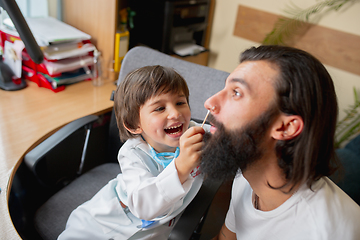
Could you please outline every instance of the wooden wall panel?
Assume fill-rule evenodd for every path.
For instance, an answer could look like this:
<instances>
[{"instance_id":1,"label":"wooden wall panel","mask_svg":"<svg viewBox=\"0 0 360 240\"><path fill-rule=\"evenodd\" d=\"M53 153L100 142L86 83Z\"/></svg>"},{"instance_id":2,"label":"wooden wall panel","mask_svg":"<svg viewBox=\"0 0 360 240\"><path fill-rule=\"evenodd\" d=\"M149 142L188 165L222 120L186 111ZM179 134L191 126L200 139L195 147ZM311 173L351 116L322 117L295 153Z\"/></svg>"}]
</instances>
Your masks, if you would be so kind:
<instances>
[{"instance_id":1,"label":"wooden wall panel","mask_svg":"<svg viewBox=\"0 0 360 240\"><path fill-rule=\"evenodd\" d=\"M305 34L296 36L291 46L302 49L314 55L323 63L352 73L360 75L360 36L324 27L318 25L308 24L308 30ZM239 5L234 31L234 35L242 38L261 43L265 37L272 29L275 23L280 16L278 15L263 11L241 5Z\"/></svg>"},{"instance_id":2,"label":"wooden wall panel","mask_svg":"<svg viewBox=\"0 0 360 240\"><path fill-rule=\"evenodd\" d=\"M63 14L63 21L68 24L92 36L91 41L101 52L103 57L104 63L102 67L104 76L106 78L110 78L111 80L115 80L109 68L113 68L115 37L118 15L118 0L62 0Z\"/></svg>"}]
</instances>

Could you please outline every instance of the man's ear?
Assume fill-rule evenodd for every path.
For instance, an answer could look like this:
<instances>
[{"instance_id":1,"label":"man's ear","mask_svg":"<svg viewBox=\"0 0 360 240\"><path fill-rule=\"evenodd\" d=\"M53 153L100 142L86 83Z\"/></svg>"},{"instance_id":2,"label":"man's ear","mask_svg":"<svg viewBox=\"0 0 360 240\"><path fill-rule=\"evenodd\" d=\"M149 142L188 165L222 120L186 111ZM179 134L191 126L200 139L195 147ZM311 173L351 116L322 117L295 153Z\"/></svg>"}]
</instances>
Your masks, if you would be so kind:
<instances>
[{"instance_id":1,"label":"man's ear","mask_svg":"<svg viewBox=\"0 0 360 240\"><path fill-rule=\"evenodd\" d=\"M303 128L304 125L303 120L300 116L296 115L288 115L290 116L285 115L281 115L275 122L273 126L271 134L274 139L281 140L288 140L293 138L297 136L302 132Z\"/></svg>"},{"instance_id":2,"label":"man's ear","mask_svg":"<svg viewBox=\"0 0 360 240\"><path fill-rule=\"evenodd\" d=\"M130 129L124 122L123 125L130 133L135 134L141 134L143 130L142 129L139 125L138 128L134 129Z\"/></svg>"}]
</instances>

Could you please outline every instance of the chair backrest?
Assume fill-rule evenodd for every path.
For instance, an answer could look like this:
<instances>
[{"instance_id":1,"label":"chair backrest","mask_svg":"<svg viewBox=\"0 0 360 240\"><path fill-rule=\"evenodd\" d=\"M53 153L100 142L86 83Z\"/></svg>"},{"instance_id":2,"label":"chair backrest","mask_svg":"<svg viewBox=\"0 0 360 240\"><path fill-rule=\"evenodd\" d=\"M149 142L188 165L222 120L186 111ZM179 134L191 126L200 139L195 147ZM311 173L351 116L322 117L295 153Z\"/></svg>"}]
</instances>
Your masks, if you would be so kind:
<instances>
[{"instance_id":1,"label":"chair backrest","mask_svg":"<svg viewBox=\"0 0 360 240\"><path fill-rule=\"evenodd\" d=\"M204 101L211 96L223 88L227 77L229 73L193 63L187 62L183 60L175 58L148 47L141 46L130 49L123 60L118 80L118 83L123 80L128 73L133 70L144 66L153 65L160 65L174 68L186 81L190 91L190 95L189 99L192 116L193 119L202 120L208 111L204 107Z\"/></svg>"},{"instance_id":2,"label":"chair backrest","mask_svg":"<svg viewBox=\"0 0 360 240\"><path fill-rule=\"evenodd\" d=\"M170 56L148 47L138 46L129 50L122 62L121 68L117 83L118 84L122 81L129 72L138 68L151 65L160 65L174 68L186 81L188 85L190 93L189 101L192 115L192 119L200 121L203 120L207 112L204 106L205 100L214 94L224 87L225 80L229 74L229 73L179 59ZM121 145L115 117L113 111L111 119L109 134L109 143L108 158L116 161L118 149Z\"/></svg>"},{"instance_id":3,"label":"chair backrest","mask_svg":"<svg viewBox=\"0 0 360 240\"><path fill-rule=\"evenodd\" d=\"M200 121L203 120L207 112L204 106L206 99L216 93L224 87L225 81L229 73L175 58L150 48L141 46L130 49L123 60L118 80L118 84L122 81L129 72L141 67L151 65L159 65L173 68L185 79L188 85L190 93L189 102L193 119ZM176 226L173 230L169 239L176 240L190 239L195 229L204 218L215 195L223 183L220 181L205 181L199 191L197 195L184 212ZM221 228L222 222L215 224L216 221L212 221L211 228L218 232ZM224 219L225 212L220 216ZM226 201L223 205L229 204Z\"/></svg>"}]
</instances>

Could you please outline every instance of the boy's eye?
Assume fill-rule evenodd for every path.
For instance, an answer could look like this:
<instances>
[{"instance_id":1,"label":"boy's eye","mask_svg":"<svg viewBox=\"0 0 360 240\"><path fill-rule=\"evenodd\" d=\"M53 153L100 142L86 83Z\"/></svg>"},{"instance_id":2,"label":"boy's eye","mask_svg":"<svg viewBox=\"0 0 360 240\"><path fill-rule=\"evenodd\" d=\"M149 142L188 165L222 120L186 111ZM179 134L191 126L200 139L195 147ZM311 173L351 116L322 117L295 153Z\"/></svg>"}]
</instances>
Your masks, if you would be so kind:
<instances>
[{"instance_id":1,"label":"boy's eye","mask_svg":"<svg viewBox=\"0 0 360 240\"><path fill-rule=\"evenodd\" d=\"M183 105L187 103L183 101L182 101L181 102L177 102L177 105Z\"/></svg>"},{"instance_id":2,"label":"boy's eye","mask_svg":"<svg viewBox=\"0 0 360 240\"><path fill-rule=\"evenodd\" d=\"M162 111L166 108L164 107L159 107L154 110L156 111Z\"/></svg>"}]
</instances>

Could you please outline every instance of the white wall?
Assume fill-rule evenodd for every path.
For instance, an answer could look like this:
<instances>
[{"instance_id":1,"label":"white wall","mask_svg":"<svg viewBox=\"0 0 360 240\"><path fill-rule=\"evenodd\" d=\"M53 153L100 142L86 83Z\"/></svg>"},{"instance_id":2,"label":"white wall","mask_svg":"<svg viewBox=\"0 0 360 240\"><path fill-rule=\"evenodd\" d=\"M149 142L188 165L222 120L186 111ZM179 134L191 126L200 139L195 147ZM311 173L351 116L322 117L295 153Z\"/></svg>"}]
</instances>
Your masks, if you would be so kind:
<instances>
[{"instance_id":1,"label":"white wall","mask_svg":"<svg viewBox=\"0 0 360 240\"><path fill-rule=\"evenodd\" d=\"M234 27L239 4L280 15L285 15L284 11L291 3L295 3L298 7L307 8L320 1L312 0L216 0L216 5L215 10L211 37L210 42L210 55L209 66L218 69L230 72L237 66L240 53L251 46L256 46L260 44L233 35ZM320 20L319 25L338 30L358 35L360 36L360 1L347 8L342 9L338 12L332 12L326 15ZM353 93L354 85L360 93L360 76L329 66L326 67L334 81L339 103L340 110L339 115L341 119L344 115L343 110L354 102Z\"/></svg>"},{"instance_id":2,"label":"white wall","mask_svg":"<svg viewBox=\"0 0 360 240\"><path fill-rule=\"evenodd\" d=\"M237 66L240 53L249 47L260 44L233 35L234 27L239 4L280 15L285 15L285 11L291 2L302 8L307 8L320 1L317 0L216 0L215 10L211 37L210 42L210 53L209 66L218 69L230 72ZM355 34L360 36L360 1L348 7L346 7L337 12L332 12L326 15L320 20L319 25L350 33ZM340 110L339 114L341 119L344 115L343 109L347 107L354 102L353 95L353 87L355 86L360 93L360 76L326 65L326 67L333 78L338 98ZM49 16L57 17L57 5L59 0L48 0L49 12Z\"/></svg>"},{"instance_id":3,"label":"white wall","mask_svg":"<svg viewBox=\"0 0 360 240\"><path fill-rule=\"evenodd\" d=\"M59 1L62 1L60 0L48 0L49 16L51 16L55 18L59 17L57 15L57 5Z\"/></svg>"}]
</instances>

